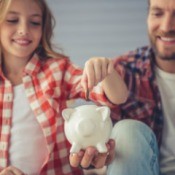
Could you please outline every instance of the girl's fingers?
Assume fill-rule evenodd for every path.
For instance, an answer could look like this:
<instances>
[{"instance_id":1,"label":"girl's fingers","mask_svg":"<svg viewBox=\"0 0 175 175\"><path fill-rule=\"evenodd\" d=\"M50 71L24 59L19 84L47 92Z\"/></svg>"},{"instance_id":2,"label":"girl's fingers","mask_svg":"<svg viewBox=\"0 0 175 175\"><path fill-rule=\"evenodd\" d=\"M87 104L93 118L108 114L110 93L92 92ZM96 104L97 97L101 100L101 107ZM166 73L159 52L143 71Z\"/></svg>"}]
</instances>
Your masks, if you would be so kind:
<instances>
[{"instance_id":1,"label":"girl's fingers","mask_svg":"<svg viewBox=\"0 0 175 175\"><path fill-rule=\"evenodd\" d=\"M90 166L92 162L92 161L97 153L97 150L96 149L92 147L88 147L85 152L80 164L81 164L81 167L86 168Z\"/></svg>"},{"instance_id":2,"label":"girl's fingers","mask_svg":"<svg viewBox=\"0 0 175 175\"><path fill-rule=\"evenodd\" d=\"M113 160L115 156L115 144L114 140L110 139L107 144L108 153L98 153L98 151L93 147L89 147L85 149L87 150L82 150L78 153L74 153L69 155L70 165L73 167L77 167L81 166L83 168L87 168L92 165L96 168L101 168L106 165L110 164Z\"/></svg>"},{"instance_id":3,"label":"girl's fingers","mask_svg":"<svg viewBox=\"0 0 175 175\"><path fill-rule=\"evenodd\" d=\"M97 59L95 60L94 61L94 77L95 75L94 80L94 85L93 85L94 87L97 83L98 85L98 81L99 83L102 79L103 73L102 74L102 69L103 63L102 65L101 60Z\"/></svg>"},{"instance_id":4,"label":"girl's fingers","mask_svg":"<svg viewBox=\"0 0 175 175\"><path fill-rule=\"evenodd\" d=\"M0 173L0 175L26 175L24 173L17 168L12 166L10 166L6 168Z\"/></svg>"},{"instance_id":5,"label":"girl's fingers","mask_svg":"<svg viewBox=\"0 0 175 175\"><path fill-rule=\"evenodd\" d=\"M69 157L70 165L73 167L78 167L81 163L82 159L84 155L84 153L85 152L81 151L78 153L71 153Z\"/></svg>"},{"instance_id":6,"label":"girl's fingers","mask_svg":"<svg viewBox=\"0 0 175 175\"><path fill-rule=\"evenodd\" d=\"M86 72L84 69L81 81L81 85L84 90L86 99L88 99L88 82Z\"/></svg>"},{"instance_id":7,"label":"girl's fingers","mask_svg":"<svg viewBox=\"0 0 175 175\"><path fill-rule=\"evenodd\" d=\"M87 81L88 89L92 89L92 88L94 85L95 79L94 64L91 60L87 62L86 61L85 68L85 72L87 77Z\"/></svg>"},{"instance_id":8,"label":"girl's fingers","mask_svg":"<svg viewBox=\"0 0 175 175\"><path fill-rule=\"evenodd\" d=\"M102 63L102 81L108 74L108 63L109 65L108 60L109 59L105 58L104 63L103 65Z\"/></svg>"},{"instance_id":9,"label":"girl's fingers","mask_svg":"<svg viewBox=\"0 0 175 175\"><path fill-rule=\"evenodd\" d=\"M24 175L24 173L18 169L19 168L13 167L11 165L10 170L12 172L14 173L12 174L19 175Z\"/></svg>"},{"instance_id":10,"label":"girl's fingers","mask_svg":"<svg viewBox=\"0 0 175 175\"><path fill-rule=\"evenodd\" d=\"M107 73L110 74L115 70L114 68L114 64L112 60L109 60L108 66Z\"/></svg>"},{"instance_id":11,"label":"girl's fingers","mask_svg":"<svg viewBox=\"0 0 175 175\"><path fill-rule=\"evenodd\" d=\"M94 166L94 167L98 169L99 168L101 168L105 166L106 164L106 160L108 156L108 153L98 153L98 154L94 159L92 163Z\"/></svg>"},{"instance_id":12,"label":"girl's fingers","mask_svg":"<svg viewBox=\"0 0 175 175\"><path fill-rule=\"evenodd\" d=\"M114 66L112 60L108 59L104 57L96 57L92 58L85 63L85 66L83 74L83 87L84 89L88 88L90 90L100 82L109 74L114 70Z\"/></svg>"}]
</instances>

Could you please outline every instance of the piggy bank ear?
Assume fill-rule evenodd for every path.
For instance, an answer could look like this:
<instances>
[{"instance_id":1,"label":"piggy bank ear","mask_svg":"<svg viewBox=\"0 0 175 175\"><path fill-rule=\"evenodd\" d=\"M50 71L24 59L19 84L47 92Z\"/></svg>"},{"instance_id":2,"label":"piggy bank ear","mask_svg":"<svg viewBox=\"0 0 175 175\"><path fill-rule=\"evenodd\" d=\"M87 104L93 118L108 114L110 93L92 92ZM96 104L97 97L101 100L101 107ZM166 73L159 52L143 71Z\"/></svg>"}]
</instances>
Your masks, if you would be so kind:
<instances>
[{"instance_id":1,"label":"piggy bank ear","mask_svg":"<svg viewBox=\"0 0 175 175\"><path fill-rule=\"evenodd\" d=\"M71 115L71 114L76 110L71 108L67 108L62 111L62 115L64 119L64 120L68 121L69 120Z\"/></svg>"},{"instance_id":2,"label":"piggy bank ear","mask_svg":"<svg viewBox=\"0 0 175 175\"><path fill-rule=\"evenodd\" d=\"M107 121L105 120L108 119L110 116L110 109L106 106L102 106L104 107L98 107L96 110L101 113L101 115L103 119L103 121Z\"/></svg>"}]
</instances>

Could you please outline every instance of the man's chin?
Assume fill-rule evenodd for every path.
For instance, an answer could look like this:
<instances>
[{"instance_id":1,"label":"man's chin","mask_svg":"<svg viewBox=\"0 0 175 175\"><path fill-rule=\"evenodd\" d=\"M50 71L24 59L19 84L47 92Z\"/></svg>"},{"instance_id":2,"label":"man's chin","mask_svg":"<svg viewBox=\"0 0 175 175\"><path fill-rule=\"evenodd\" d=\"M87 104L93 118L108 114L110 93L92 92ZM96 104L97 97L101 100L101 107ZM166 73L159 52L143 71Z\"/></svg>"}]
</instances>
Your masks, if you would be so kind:
<instances>
[{"instance_id":1,"label":"man's chin","mask_svg":"<svg viewBox=\"0 0 175 175\"><path fill-rule=\"evenodd\" d=\"M167 54L169 53L164 54L166 53L157 53L156 56L157 56L161 59L167 61L175 60L175 53Z\"/></svg>"}]
</instances>

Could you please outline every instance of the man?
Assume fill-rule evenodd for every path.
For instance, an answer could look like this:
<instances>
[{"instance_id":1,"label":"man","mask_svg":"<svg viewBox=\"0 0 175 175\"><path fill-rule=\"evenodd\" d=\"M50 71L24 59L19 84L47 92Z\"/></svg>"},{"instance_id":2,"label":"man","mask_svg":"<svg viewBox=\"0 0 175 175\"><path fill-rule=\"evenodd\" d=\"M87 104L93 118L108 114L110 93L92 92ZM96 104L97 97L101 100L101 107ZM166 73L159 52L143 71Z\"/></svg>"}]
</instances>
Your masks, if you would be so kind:
<instances>
[{"instance_id":1,"label":"man","mask_svg":"<svg viewBox=\"0 0 175 175\"><path fill-rule=\"evenodd\" d=\"M158 175L159 173L163 175L170 175L175 174L175 151L174 147L175 139L174 135L175 131L175 118L174 120L175 112L174 108L175 100L175 93L174 89L175 81L175 0L149 0L149 9L147 21L148 29L148 33L150 40L150 46L140 48L126 55L120 57L115 60L116 68L123 76L128 86L130 93L130 95L126 103L113 110L113 118L119 120L128 118L143 121L141 122L133 122L132 120L122 121L118 123L115 127L117 131L114 135L116 142L116 158L112 165L109 168L109 174L126 175ZM159 150L157 149L157 145L155 141L154 134L156 135ZM147 126L141 123L147 124L152 130L154 135Z\"/></svg>"},{"instance_id":2,"label":"man","mask_svg":"<svg viewBox=\"0 0 175 175\"><path fill-rule=\"evenodd\" d=\"M123 104L115 107L112 111L112 118L116 123L112 136L115 141L115 158L111 165L108 166L107 175L170 175L175 175L175 147L174 149L175 137L174 135L175 131L175 93L174 89L175 85L175 0L149 0L149 9L147 21L148 29L148 33L150 41L150 46L143 47L115 59L115 68L124 78L130 92L128 100ZM110 156L112 155L112 150Z\"/></svg>"}]
</instances>

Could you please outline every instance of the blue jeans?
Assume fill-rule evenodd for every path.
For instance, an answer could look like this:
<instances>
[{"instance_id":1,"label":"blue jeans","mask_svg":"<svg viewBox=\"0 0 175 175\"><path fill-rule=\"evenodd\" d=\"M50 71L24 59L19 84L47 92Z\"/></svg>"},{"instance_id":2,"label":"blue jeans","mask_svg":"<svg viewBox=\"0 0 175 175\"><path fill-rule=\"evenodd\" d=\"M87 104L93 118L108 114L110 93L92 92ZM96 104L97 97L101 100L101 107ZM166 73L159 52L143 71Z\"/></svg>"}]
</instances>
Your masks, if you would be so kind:
<instances>
[{"instance_id":1,"label":"blue jeans","mask_svg":"<svg viewBox=\"0 0 175 175\"><path fill-rule=\"evenodd\" d=\"M143 123L139 121L128 119L127 120L123 120L119 122L115 125L112 133L112 137L115 141L116 143L116 147L115 149L116 153L114 161L108 167L107 171L107 175L159 175L159 168L158 149L156 139L154 134L150 128L146 125Z\"/></svg>"}]
</instances>

